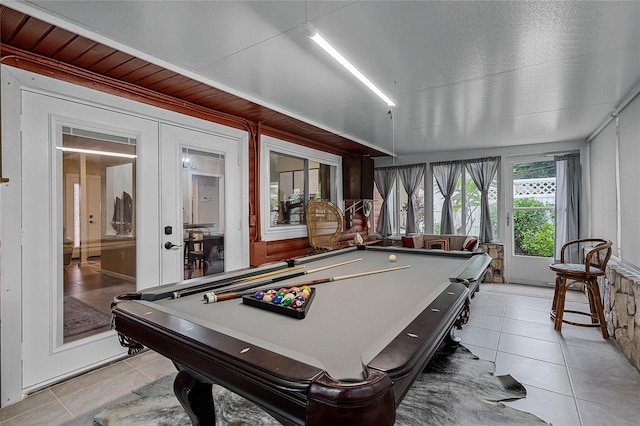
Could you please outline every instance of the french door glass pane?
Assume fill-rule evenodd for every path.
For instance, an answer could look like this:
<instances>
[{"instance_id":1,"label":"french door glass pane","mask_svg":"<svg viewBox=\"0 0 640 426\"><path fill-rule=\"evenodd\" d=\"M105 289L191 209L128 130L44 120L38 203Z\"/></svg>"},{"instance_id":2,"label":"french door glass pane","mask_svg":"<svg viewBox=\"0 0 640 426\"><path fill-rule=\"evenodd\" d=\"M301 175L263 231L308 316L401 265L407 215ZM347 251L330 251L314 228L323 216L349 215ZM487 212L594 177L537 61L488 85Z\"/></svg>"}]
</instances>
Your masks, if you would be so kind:
<instances>
[{"instance_id":1,"label":"french door glass pane","mask_svg":"<svg viewBox=\"0 0 640 426\"><path fill-rule=\"evenodd\" d=\"M556 188L555 169L555 164L553 160L544 161L513 163L513 239L514 255L545 257L553 257L554 253L555 225L555 192Z\"/></svg>"},{"instance_id":2,"label":"french door glass pane","mask_svg":"<svg viewBox=\"0 0 640 426\"><path fill-rule=\"evenodd\" d=\"M62 145L56 148L61 151L62 162L61 173L62 236L63 288L64 292L63 309L63 344L109 330L110 322L110 302L114 296L135 291L136 269L136 202L136 140L77 128L62 127Z\"/></svg>"},{"instance_id":3,"label":"french door glass pane","mask_svg":"<svg viewBox=\"0 0 640 426\"><path fill-rule=\"evenodd\" d=\"M182 153L182 187L184 242L184 280L210 274L220 273L224 271L224 223L225 195L224 191L225 161L224 155L183 148Z\"/></svg>"}]
</instances>

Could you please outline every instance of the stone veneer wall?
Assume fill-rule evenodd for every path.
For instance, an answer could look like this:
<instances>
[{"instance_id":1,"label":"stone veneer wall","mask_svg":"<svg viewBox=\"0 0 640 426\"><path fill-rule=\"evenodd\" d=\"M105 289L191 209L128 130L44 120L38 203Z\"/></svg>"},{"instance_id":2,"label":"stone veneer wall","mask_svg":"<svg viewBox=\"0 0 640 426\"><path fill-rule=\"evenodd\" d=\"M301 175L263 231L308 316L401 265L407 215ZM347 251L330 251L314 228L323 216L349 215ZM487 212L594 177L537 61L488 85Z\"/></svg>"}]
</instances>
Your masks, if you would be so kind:
<instances>
[{"instance_id":1,"label":"stone veneer wall","mask_svg":"<svg viewBox=\"0 0 640 426\"><path fill-rule=\"evenodd\" d=\"M505 283L504 244L494 243L481 243L480 246L484 252L488 254L492 259L491 263L484 278L484 282L495 283Z\"/></svg>"},{"instance_id":2,"label":"stone veneer wall","mask_svg":"<svg viewBox=\"0 0 640 426\"><path fill-rule=\"evenodd\" d=\"M636 369L640 370L640 273L612 261L608 264L605 277L599 283L601 294L604 300L603 305L608 332L616 341L625 355Z\"/></svg>"}]
</instances>

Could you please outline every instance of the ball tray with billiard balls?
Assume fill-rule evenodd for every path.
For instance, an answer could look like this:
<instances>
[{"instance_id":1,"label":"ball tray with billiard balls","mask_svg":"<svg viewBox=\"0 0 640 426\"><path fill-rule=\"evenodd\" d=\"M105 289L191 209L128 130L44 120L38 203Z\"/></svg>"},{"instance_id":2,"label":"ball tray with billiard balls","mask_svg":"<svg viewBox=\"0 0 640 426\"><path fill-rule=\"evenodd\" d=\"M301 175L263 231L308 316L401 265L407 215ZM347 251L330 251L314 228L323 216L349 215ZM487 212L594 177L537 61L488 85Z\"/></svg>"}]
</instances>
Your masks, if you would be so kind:
<instances>
[{"instance_id":1,"label":"ball tray with billiard balls","mask_svg":"<svg viewBox=\"0 0 640 426\"><path fill-rule=\"evenodd\" d=\"M284 288L277 290L256 291L253 295L246 295L242 297L243 304L263 309L284 315L299 319L304 319L315 295L315 288L306 287L305 290L293 288L294 289Z\"/></svg>"}]
</instances>

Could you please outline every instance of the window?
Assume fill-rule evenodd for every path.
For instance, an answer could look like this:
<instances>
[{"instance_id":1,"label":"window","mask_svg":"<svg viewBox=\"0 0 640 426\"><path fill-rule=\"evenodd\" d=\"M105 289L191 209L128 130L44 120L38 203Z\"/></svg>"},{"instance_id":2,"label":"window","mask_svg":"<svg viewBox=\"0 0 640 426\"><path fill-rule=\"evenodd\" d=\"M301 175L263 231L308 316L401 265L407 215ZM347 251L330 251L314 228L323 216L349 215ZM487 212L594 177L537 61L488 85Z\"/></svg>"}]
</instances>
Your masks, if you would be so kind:
<instances>
[{"instance_id":1,"label":"window","mask_svg":"<svg viewBox=\"0 0 640 426\"><path fill-rule=\"evenodd\" d=\"M402 169L419 169L420 174L413 173L413 178L405 174L409 180L413 179L420 180L412 197L412 202L417 224L416 230L410 232L425 232L425 215L424 164L418 164L407 166L387 167L383 168L395 172L395 180L387 200L391 214L390 213L391 228L394 234L407 234L408 211L409 205L408 193L402 180ZM374 199L375 213L373 216L374 221L372 227L376 230L380 218L383 199L376 184L374 187ZM406 183L411 187L415 186L416 181Z\"/></svg>"},{"instance_id":2,"label":"window","mask_svg":"<svg viewBox=\"0 0 640 426\"><path fill-rule=\"evenodd\" d=\"M374 185L374 208L373 221L370 225L370 229L377 230L379 218L381 217L381 213L383 198L378 189L377 185ZM398 230L395 211L396 211L395 207L396 191L396 186L395 183L393 189L389 196L388 203L391 209L394 213L390 216L393 233L395 234L399 233Z\"/></svg>"},{"instance_id":3,"label":"window","mask_svg":"<svg viewBox=\"0 0 640 426\"><path fill-rule=\"evenodd\" d=\"M262 211L263 237L264 241L303 237L307 235L305 218L306 204L309 199L327 199L339 205L342 198L338 184L341 180L341 157L320 151L286 142L263 135L261 156L262 160L261 176L265 186L262 191Z\"/></svg>"},{"instance_id":4,"label":"window","mask_svg":"<svg viewBox=\"0 0 640 426\"><path fill-rule=\"evenodd\" d=\"M396 188L400 202L399 217L400 230L401 235L406 233L408 199L408 195L401 181L399 175L396 184ZM418 232L425 232L424 192L424 179L413 196L413 204L418 222Z\"/></svg>"},{"instance_id":5,"label":"window","mask_svg":"<svg viewBox=\"0 0 640 426\"><path fill-rule=\"evenodd\" d=\"M481 193L474 182L466 168L464 168L456 184L455 190L451 198L453 210L454 230L455 234L470 235L479 235L480 231L480 224L481 210L480 205ZM489 205L494 239L498 239L498 174L497 172L491 184L489 192ZM438 235L441 231L441 217L444 198L432 174L433 184L433 231Z\"/></svg>"}]
</instances>

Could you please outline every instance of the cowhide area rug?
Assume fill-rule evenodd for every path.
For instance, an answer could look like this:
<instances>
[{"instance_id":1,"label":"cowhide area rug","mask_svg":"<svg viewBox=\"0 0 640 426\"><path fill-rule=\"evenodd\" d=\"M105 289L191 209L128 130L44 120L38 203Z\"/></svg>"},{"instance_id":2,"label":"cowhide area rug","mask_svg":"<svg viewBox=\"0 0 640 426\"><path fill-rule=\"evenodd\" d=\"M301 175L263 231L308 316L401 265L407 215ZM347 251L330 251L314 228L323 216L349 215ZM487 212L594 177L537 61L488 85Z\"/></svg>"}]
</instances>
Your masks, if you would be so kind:
<instances>
[{"instance_id":1,"label":"cowhide area rug","mask_svg":"<svg viewBox=\"0 0 640 426\"><path fill-rule=\"evenodd\" d=\"M539 425L548 424L534 415L505 406L499 402L526 397L526 389L509 375L494 376L495 366L493 362L480 360L462 345L452 352L443 348L436 353L423 373L416 381L397 410L395 426L454 425ZM94 417L94 425L107 426L164 426L191 425L190 420L173 394L173 373L134 391L140 397L132 402L123 403L103 410ZM254 404L219 386L213 385L217 425L240 425L263 426L280 425L276 420Z\"/></svg>"}]
</instances>

